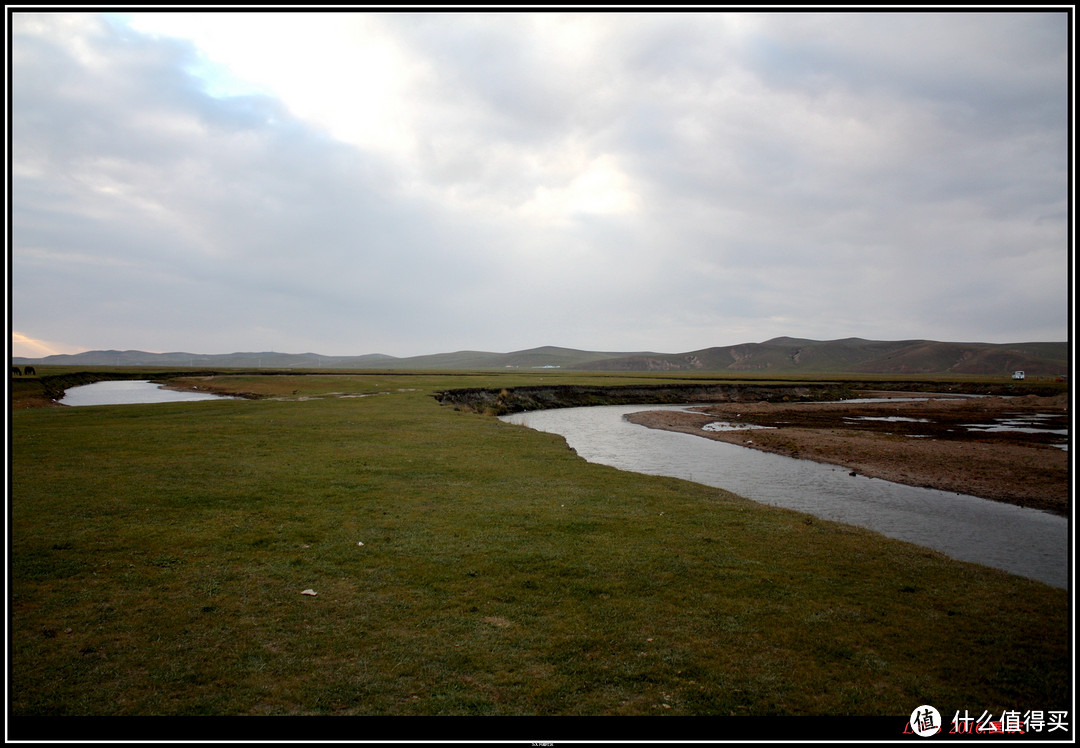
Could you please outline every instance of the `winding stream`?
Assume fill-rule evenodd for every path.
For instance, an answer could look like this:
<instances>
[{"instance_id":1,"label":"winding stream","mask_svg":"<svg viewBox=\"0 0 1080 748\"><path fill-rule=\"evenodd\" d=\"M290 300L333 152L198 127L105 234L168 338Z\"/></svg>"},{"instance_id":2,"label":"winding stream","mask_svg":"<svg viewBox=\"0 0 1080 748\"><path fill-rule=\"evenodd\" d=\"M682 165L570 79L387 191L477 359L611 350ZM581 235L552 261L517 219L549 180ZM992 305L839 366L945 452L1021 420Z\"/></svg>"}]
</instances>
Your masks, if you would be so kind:
<instances>
[{"instance_id":1,"label":"winding stream","mask_svg":"<svg viewBox=\"0 0 1080 748\"><path fill-rule=\"evenodd\" d=\"M992 567L1068 589L1069 549L1068 519L1047 512L931 489L912 487L863 476L851 477L848 469L774 454L685 434L653 429L629 423L622 416L642 410L682 409L687 406L623 405L533 411L502 416L500 420L560 435L585 460L635 472L674 477L722 488L757 502L796 510L824 519L860 526L894 538L937 550L954 558Z\"/></svg>"}]
</instances>

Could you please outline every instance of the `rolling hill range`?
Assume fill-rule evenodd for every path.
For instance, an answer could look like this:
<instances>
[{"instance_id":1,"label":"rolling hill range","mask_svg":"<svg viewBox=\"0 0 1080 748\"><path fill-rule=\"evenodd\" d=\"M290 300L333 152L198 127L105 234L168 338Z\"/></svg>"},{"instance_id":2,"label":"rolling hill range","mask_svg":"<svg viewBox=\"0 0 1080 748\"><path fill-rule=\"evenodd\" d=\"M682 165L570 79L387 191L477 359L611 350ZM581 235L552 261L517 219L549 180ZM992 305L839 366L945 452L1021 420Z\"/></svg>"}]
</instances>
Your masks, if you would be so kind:
<instances>
[{"instance_id":1,"label":"rolling hill range","mask_svg":"<svg viewBox=\"0 0 1080 748\"><path fill-rule=\"evenodd\" d=\"M856 338L828 341L819 341L782 337L760 343L711 348L677 355L645 354L587 364L576 368L628 371L642 370L671 371L685 370L793 373L797 372L887 374L958 374L1005 375L1020 369L1032 375L1063 375L1068 373L1068 343L1026 343L1010 344L954 343L919 340L897 341L874 341Z\"/></svg>"},{"instance_id":2,"label":"rolling hill range","mask_svg":"<svg viewBox=\"0 0 1080 748\"><path fill-rule=\"evenodd\" d=\"M751 343L673 354L646 352L597 352L555 347L543 347L509 353L466 351L401 358L379 354L352 356L327 356L313 353L291 354L276 352L216 354L152 353L137 351L93 351L35 359L14 357L12 365L119 366L246 368L448 370L555 368L578 370L631 372L638 371L766 373L853 373L894 375L937 374L1008 375L1019 369L1030 375L1057 376L1068 374L1069 346L1066 342L1001 344L940 342L927 340L875 341L856 338L825 341L780 337L761 343Z\"/></svg>"}]
</instances>

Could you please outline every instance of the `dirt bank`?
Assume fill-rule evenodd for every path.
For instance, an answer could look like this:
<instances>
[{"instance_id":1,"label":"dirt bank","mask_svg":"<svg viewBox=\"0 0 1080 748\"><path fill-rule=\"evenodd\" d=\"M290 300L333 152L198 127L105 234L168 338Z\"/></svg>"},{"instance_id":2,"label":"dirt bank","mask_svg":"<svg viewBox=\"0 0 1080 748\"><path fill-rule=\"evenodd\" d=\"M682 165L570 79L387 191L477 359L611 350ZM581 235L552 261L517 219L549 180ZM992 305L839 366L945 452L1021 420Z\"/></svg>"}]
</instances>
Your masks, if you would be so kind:
<instances>
[{"instance_id":1,"label":"dirt bank","mask_svg":"<svg viewBox=\"0 0 1080 748\"><path fill-rule=\"evenodd\" d=\"M434 397L442 404L460 409L499 415L507 413L556 408L645 403L668 403L777 402L834 400L855 396L856 390L844 383L756 384L737 383L695 383L691 384L654 384L609 386L569 385L521 386L500 389L482 388L453 389L434 393Z\"/></svg>"},{"instance_id":2,"label":"dirt bank","mask_svg":"<svg viewBox=\"0 0 1080 748\"><path fill-rule=\"evenodd\" d=\"M695 413L650 411L632 414L627 419L649 427L678 431L767 451L847 467L857 474L917 486L928 487L1067 514L1069 497L1068 452L1057 446L1065 437L1047 432L1068 427L1068 396L1045 397L1031 396L1011 398L989 397L960 400L936 398L916 403L894 398L882 403L733 403L697 407ZM1042 428L1036 433L1012 430L971 429L969 424L999 424L1000 419L1030 419L1033 415ZM738 430L709 431L701 428L720 421L743 427Z\"/></svg>"}]
</instances>

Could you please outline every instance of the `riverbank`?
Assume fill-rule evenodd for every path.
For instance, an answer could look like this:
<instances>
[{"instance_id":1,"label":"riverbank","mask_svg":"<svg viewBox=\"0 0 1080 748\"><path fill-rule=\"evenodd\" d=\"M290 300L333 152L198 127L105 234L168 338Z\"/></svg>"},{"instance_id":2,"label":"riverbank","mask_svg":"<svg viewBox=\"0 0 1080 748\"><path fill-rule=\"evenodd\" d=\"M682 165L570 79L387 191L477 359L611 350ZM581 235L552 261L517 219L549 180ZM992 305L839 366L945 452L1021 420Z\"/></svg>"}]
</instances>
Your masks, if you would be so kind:
<instances>
[{"instance_id":1,"label":"riverbank","mask_svg":"<svg viewBox=\"0 0 1080 748\"><path fill-rule=\"evenodd\" d=\"M60 402L68 389L108 381L129 381L146 380L161 384L169 389L197 391L197 387L175 384L176 379L214 376L220 373L212 371L172 371L143 368L122 369L105 367L89 371L52 367L49 373L28 377L12 378L10 386L10 405L11 409L61 408L65 406ZM214 394L251 399L257 398L250 393L225 390Z\"/></svg>"},{"instance_id":2,"label":"riverbank","mask_svg":"<svg viewBox=\"0 0 1080 748\"><path fill-rule=\"evenodd\" d=\"M905 484L965 494L1067 515L1069 503L1068 452L1052 445L1061 435L968 428L969 424L992 424L996 419L1041 416L1040 423L1067 428L1069 396L1004 398L994 397L963 399L934 398L917 403L895 398L896 393L876 393L895 397L884 403L728 403L695 408L697 412L645 411L627 416L629 421L649 427L681 432L779 454L847 467L856 474ZM733 424L733 430L702 430L705 425L718 422Z\"/></svg>"},{"instance_id":3,"label":"riverbank","mask_svg":"<svg viewBox=\"0 0 1080 748\"><path fill-rule=\"evenodd\" d=\"M825 382L819 383L773 383L753 384L744 382L698 383L684 384L654 384L603 386L577 385L545 385L496 388L474 388L456 389L433 393L440 404L451 405L456 409L496 415L545 409L645 403L660 404L761 401L772 402L835 400L855 396L856 390L846 383Z\"/></svg>"}]
</instances>

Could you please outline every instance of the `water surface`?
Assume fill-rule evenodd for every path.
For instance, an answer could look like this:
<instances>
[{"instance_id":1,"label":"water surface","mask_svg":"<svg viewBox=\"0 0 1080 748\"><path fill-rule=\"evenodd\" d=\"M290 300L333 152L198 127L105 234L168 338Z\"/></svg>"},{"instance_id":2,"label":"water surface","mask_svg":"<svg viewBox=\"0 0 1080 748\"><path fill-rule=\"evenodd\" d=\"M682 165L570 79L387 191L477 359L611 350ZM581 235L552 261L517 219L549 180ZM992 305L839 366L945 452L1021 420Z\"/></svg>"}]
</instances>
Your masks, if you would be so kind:
<instances>
[{"instance_id":1,"label":"water surface","mask_svg":"<svg viewBox=\"0 0 1080 748\"><path fill-rule=\"evenodd\" d=\"M59 402L63 405L80 406L195 401L213 399L236 399L209 393L190 392L164 389L162 385L145 380L125 380L121 381L105 381L69 388Z\"/></svg>"},{"instance_id":2,"label":"water surface","mask_svg":"<svg viewBox=\"0 0 1080 748\"><path fill-rule=\"evenodd\" d=\"M630 471L681 478L724 489L761 503L789 508L818 517L871 529L887 536L938 550L956 559L982 564L1064 588L1068 587L1068 519L1049 513L960 494L908 486L863 476L851 476L849 469L778 455L682 433L651 429L625 421L625 414L645 410L680 409L686 406L622 405L536 411L502 416L503 421L562 435L576 452L586 460Z\"/></svg>"}]
</instances>

